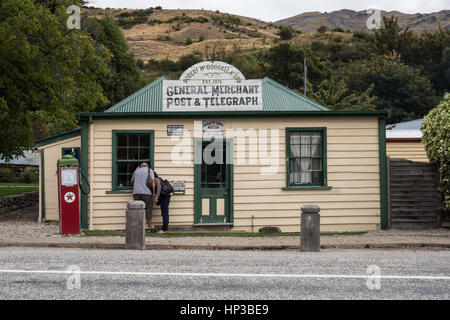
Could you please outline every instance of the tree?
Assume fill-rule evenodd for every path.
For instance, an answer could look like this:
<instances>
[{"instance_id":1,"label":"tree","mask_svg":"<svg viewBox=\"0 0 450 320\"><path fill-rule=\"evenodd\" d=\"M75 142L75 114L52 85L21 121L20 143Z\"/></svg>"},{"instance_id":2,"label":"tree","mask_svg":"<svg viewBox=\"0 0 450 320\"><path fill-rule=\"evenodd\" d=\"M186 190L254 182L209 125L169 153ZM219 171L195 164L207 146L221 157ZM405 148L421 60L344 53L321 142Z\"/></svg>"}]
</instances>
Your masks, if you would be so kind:
<instances>
[{"instance_id":1,"label":"tree","mask_svg":"<svg viewBox=\"0 0 450 320\"><path fill-rule=\"evenodd\" d=\"M307 58L308 76L308 81L312 83L314 86L319 84L324 79L329 77L330 69L329 64L319 59L308 46L299 46L285 42L284 42L270 48L261 58L266 64L266 74L273 79L293 89L301 89L304 85L304 59Z\"/></svg>"},{"instance_id":2,"label":"tree","mask_svg":"<svg viewBox=\"0 0 450 320\"><path fill-rule=\"evenodd\" d=\"M92 39L80 30L69 30L66 25L67 15L63 6L56 6L53 14L47 6L36 5L30 0L1 0L0 5L0 124L0 157L8 159L22 154L23 149L31 147L33 122L45 123L52 134L73 128L77 126L76 113L93 110L99 105L104 105L107 100L97 79L109 75L108 62L110 58L108 51L101 47L95 46Z\"/></svg>"},{"instance_id":3,"label":"tree","mask_svg":"<svg viewBox=\"0 0 450 320\"><path fill-rule=\"evenodd\" d=\"M373 93L376 97L374 103L377 109L389 110L388 122L393 123L420 118L424 116L437 102L439 98L436 94L429 79L422 75L420 71L401 62L398 54L394 53L393 54L379 56L374 54L368 61L361 61L349 65L343 73L345 81L349 88L350 92L361 94L373 83L374 87Z\"/></svg>"},{"instance_id":4,"label":"tree","mask_svg":"<svg viewBox=\"0 0 450 320\"><path fill-rule=\"evenodd\" d=\"M415 59L414 55L417 51L419 40L416 33L412 31L407 27L404 29L399 26L397 17L394 16L390 18L383 16L384 27L374 31L374 35L376 48L379 54L391 54L395 52L399 54L403 62L410 63Z\"/></svg>"},{"instance_id":5,"label":"tree","mask_svg":"<svg viewBox=\"0 0 450 320\"><path fill-rule=\"evenodd\" d=\"M323 25L317 29L318 34L319 33L323 33L322 34L326 32L327 30L326 26Z\"/></svg>"},{"instance_id":6,"label":"tree","mask_svg":"<svg viewBox=\"0 0 450 320\"><path fill-rule=\"evenodd\" d=\"M375 109L374 101L376 97L372 96L371 94L373 90L374 86L373 84L368 87L366 91L361 94L350 93L344 80L337 81L333 76L331 78L323 81L319 86L317 91L313 92L312 97L314 100L334 110L371 110Z\"/></svg>"},{"instance_id":7,"label":"tree","mask_svg":"<svg viewBox=\"0 0 450 320\"><path fill-rule=\"evenodd\" d=\"M288 40L292 38L294 33L294 30L289 26L281 26L280 29L279 33L278 31L278 36L279 36L281 40Z\"/></svg>"},{"instance_id":8,"label":"tree","mask_svg":"<svg viewBox=\"0 0 450 320\"><path fill-rule=\"evenodd\" d=\"M110 67L111 69L111 75L101 78L100 82L104 90L105 95L109 101L109 105L113 105L119 102L138 90L143 86L141 79L141 71L138 66L138 62L130 48L122 31L118 26L112 16L107 15L101 20L92 19L87 19L86 29L88 33L95 41L98 46L106 47L112 55ZM106 106L99 106L95 111L103 111Z\"/></svg>"},{"instance_id":9,"label":"tree","mask_svg":"<svg viewBox=\"0 0 450 320\"><path fill-rule=\"evenodd\" d=\"M442 207L444 211L450 212L450 93L446 93L443 99L438 106L430 111L424 118L422 126L422 131L423 135L422 140L424 144L427 155L430 160L439 164L441 176L441 182L439 188L442 195Z\"/></svg>"}]
</instances>

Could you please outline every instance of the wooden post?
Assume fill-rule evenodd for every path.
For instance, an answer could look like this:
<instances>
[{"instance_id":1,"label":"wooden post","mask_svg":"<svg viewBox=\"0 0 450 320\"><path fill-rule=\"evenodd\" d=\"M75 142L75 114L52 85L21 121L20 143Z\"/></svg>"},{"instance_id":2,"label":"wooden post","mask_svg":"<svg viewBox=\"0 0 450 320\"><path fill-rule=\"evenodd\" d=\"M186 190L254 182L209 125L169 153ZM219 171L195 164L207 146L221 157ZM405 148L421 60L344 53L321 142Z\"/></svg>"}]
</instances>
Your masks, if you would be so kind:
<instances>
[{"instance_id":1,"label":"wooden post","mask_svg":"<svg viewBox=\"0 0 450 320\"><path fill-rule=\"evenodd\" d=\"M145 249L145 203L142 201L129 201L127 205L126 218L126 249L138 249L142 250Z\"/></svg>"},{"instance_id":2,"label":"wooden post","mask_svg":"<svg viewBox=\"0 0 450 320\"><path fill-rule=\"evenodd\" d=\"M300 244L300 249L302 252L309 251L320 251L320 210L319 206L313 205L303 205L301 208L301 221Z\"/></svg>"}]
</instances>

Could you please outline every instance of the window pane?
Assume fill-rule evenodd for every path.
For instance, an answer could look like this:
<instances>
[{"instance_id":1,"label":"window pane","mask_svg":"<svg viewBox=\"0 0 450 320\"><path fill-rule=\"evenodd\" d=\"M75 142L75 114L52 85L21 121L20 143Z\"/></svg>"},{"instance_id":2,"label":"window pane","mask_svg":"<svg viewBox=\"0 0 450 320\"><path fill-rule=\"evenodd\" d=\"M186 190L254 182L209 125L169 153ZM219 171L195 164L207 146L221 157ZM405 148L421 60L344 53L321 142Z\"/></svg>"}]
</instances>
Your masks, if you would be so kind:
<instances>
[{"instance_id":1,"label":"window pane","mask_svg":"<svg viewBox=\"0 0 450 320\"><path fill-rule=\"evenodd\" d=\"M149 148L150 146L150 136L147 134L143 135L140 135L139 140L140 138L140 141L139 146L145 148Z\"/></svg>"},{"instance_id":2,"label":"window pane","mask_svg":"<svg viewBox=\"0 0 450 320\"><path fill-rule=\"evenodd\" d=\"M123 187L128 186L129 183L128 176L127 174L120 174L119 176L118 174L117 181L117 186L119 187Z\"/></svg>"},{"instance_id":3,"label":"window pane","mask_svg":"<svg viewBox=\"0 0 450 320\"><path fill-rule=\"evenodd\" d=\"M313 182L314 184L318 184L320 183L319 176L319 172L312 172L313 178Z\"/></svg>"},{"instance_id":4,"label":"window pane","mask_svg":"<svg viewBox=\"0 0 450 320\"><path fill-rule=\"evenodd\" d=\"M138 142L139 139L138 138L139 136L135 134L130 134L129 137L129 146L137 147L139 145Z\"/></svg>"},{"instance_id":5,"label":"window pane","mask_svg":"<svg viewBox=\"0 0 450 320\"><path fill-rule=\"evenodd\" d=\"M311 135L311 143L314 144L321 144L321 132L312 132Z\"/></svg>"},{"instance_id":6,"label":"window pane","mask_svg":"<svg viewBox=\"0 0 450 320\"><path fill-rule=\"evenodd\" d=\"M311 184L311 172L301 172L301 176L300 181L301 184Z\"/></svg>"},{"instance_id":7,"label":"window pane","mask_svg":"<svg viewBox=\"0 0 450 320\"><path fill-rule=\"evenodd\" d=\"M310 136L310 132L300 132L301 138L301 144L310 144L311 142Z\"/></svg>"},{"instance_id":8,"label":"window pane","mask_svg":"<svg viewBox=\"0 0 450 320\"><path fill-rule=\"evenodd\" d=\"M301 145L301 157L310 157L311 155L310 151L311 151L310 145L309 144L307 145Z\"/></svg>"},{"instance_id":9,"label":"window pane","mask_svg":"<svg viewBox=\"0 0 450 320\"><path fill-rule=\"evenodd\" d=\"M290 159L290 170L293 171L299 171L301 170L300 159L299 159L293 158L295 159Z\"/></svg>"},{"instance_id":10,"label":"window pane","mask_svg":"<svg viewBox=\"0 0 450 320\"><path fill-rule=\"evenodd\" d=\"M139 159L148 159L149 157L149 148L140 148L139 151Z\"/></svg>"},{"instance_id":11,"label":"window pane","mask_svg":"<svg viewBox=\"0 0 450 320\"><path fill-rule=\"evenodd\" d=\"M300 145L291 145L290 150L291 154L289 155L292 157L299 157L301 155L300 152Z\"/></svg>"},{"instance_id":12,"label":"window pane","mask_svg":"<svg viewBox=\"0 0 450 320\"><path fill-rule=\"evenodd\" d=\"M126 160L127 158L127 148L118 148L117 151L117 159L120 160Z\"/></svg>"},{"instance_id":13,"label":"window pane","mask_svg":"<svg viewBox=\"0 0 450 320\"><path fill-rule=\"evenodd\" d=\"M128 159L131 160L136 160L140 159L138 157L139 153L138 152L138 148L136 147L134 148L129 148L128 151Z\"/></svg>"},{"instance_id":14,"label":"window pane","mask_svg":"<svg viewBox=\"0 0 450 320\"><path fill-rule=\"evenodd\" d=\"M300 184L300 172L290 172L290 183L293 184Z\"/></svg>"},{"instance_id":15,"label":"window pane","mask_svg":"<svg viewBox=\"0 0 450 320\"><path fill-rule=\"evenodd\" d=\"M118 133L117 138L118 147L126 147L127 145L127 135L125 134L119 134Z\"/></svg>"},{"instance_id":16,"label":"window pane","mask_svg":"<svg viewBox=\"0 0 450 320\"><path fill-rule=\"evenodd\" d=\"M131 177L134 172L141 164L140 162L130 162L128 166L128 172L130 175L130 180L131 178Z\"/></svg>"},{"instance_id":17,"label":"window pane","mask_svg":"<svg viewBox=\"0 0 450 320\"><path fill-rule=\"evenodd\" d=\"M294 144L300 144L300 132L291 132L290 135L290 141L291 145Z\"/></svg>"},{"instance_id":18,"label":"window pane","mask_svg":"<svg viewBox=\"0 0 450 320\"><path fill-rule=\"evenodd\" d=\"M311 160L313 159L309 158L304 158L302 159L301 160L301 171L310 171L312 166L312 162Z\"/></svg>"},{"instance_id":19,"label":"window pane","mask_svg":"<svg viewBox=\"0 0 450 320\"><path fill-rule=\"evenodd\" d=\"M322 155L322 150L321 145L311 145L312 156L315 157L321 157Z\"/></svg>"},{"instance_id":20,"label":"window pane","mask_svg":"<svg viewBox=\"0 0 450 320\"><path fill-rule=\"evenodd\" d=\"M322 169L322 160L320 159L313 159L312 166L312 170L315 171L321 171Z\"/></svg>"},{"instance_id":21,"label":"window pane","mask_svg":"<svg viewBox=\"0 0 450 320\"><path fill-rule=\"evenodd\" d=\"M118 174L127 174L128 172L127 162L119 162L118 165Z\"/></svg>"}]
</instances>

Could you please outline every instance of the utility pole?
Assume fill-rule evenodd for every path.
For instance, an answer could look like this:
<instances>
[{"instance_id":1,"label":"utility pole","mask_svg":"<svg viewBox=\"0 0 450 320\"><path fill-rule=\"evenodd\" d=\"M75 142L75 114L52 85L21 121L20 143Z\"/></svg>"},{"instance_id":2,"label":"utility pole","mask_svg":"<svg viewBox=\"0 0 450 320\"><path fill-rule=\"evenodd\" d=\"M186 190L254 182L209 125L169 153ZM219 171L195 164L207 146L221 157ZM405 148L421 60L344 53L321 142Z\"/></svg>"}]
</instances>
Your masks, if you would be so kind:
<instances>
[{"instance_id":1,"label":"utility pole","mask_svg":"<svg viewBox=\"0 0 450 320\"><path fill-rule=\"evenodd\" d=\"M304 95L306 98L306 91L307 75L307 71L306 60L306 56L304 59Z\"/></svg>"}]
</instances>

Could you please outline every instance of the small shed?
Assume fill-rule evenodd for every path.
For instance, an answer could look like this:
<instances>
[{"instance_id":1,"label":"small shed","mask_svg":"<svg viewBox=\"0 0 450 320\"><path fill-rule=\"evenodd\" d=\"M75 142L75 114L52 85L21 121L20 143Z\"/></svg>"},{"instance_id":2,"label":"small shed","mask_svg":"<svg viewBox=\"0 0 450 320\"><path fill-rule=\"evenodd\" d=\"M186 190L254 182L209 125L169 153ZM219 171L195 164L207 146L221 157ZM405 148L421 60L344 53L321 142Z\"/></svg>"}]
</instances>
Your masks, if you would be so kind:
<instances>
[{"instance_id":1,"label":"small shed","mask_svg":"<svg viewBox=\"0 0 450 320\"><path fill-rule=\"evenodd\" d=\"M36 145L41 154L41 219L57 219L56 160L69 148L79 148L80 167L90 182L90 195L81 194L81 227L98 230L119 230L125 228L125 213L127 202L132 199L131 174L141 162L147 162L163 178L173 183L175 191L170 203L170 227L193 228L220 226L239 231L255 231L264 226L277 226L284 232L299 232L300 209L303 204L315 204L321 207L321 231L330 232L378 230L387 227L387 216L385 111L333 111L269 78L247 80L238 69L226 63L215 61L206 61L193 66L184 72L178 81L161 77L104 112L78 114L80 129L58 136L39 141ZM162 222L159 209L155 205L153 222L157 225Z\"/></svg>"},{"instance_id":2,"label":"small shed","mask_svg":"<svg viewBox=\"0 0 450 320\"><path fill-rule=\"evenodd\" d=\"M418 162L429 162L422 140L422 134L421 129L423 118L399 123L386 126L386 149L387 155L391 158L401 158Z\"/></svg>"}]
</instances>

